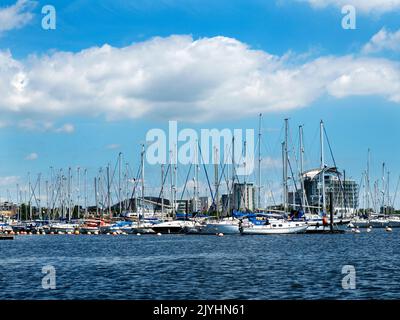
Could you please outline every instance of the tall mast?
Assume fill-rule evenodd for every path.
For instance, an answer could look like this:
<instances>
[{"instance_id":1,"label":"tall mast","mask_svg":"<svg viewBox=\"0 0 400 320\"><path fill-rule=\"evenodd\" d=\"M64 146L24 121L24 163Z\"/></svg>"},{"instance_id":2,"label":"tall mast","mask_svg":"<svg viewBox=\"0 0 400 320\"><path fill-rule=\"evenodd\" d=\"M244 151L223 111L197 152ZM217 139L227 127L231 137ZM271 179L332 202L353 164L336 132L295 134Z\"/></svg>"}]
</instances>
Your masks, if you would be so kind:
<instances>
[{"instance_id":1,"label":"tall mast","mask_svg":"<svg viewBox=\"0 0 400 320\"><path fill-rule=\"evenodd\" d=\"M286 212L287 206L287 199L285 195L286 185L285 175L286 177L285 170L285 142L282 142L281 147L282 145L282 155L283 173L282 182L283 186L282 191L283 189L283 199L282 197L284 211Z\"/></svg>"},{"instance_id":2,"label":"tall mast","mask_svg":"<svg viewBox=\"0 0 400 320\"><path fill-rule=\"evenodd\" d=\"M98 194L98 179L96 176L94 179L95 198L96 212L96 217L100 216L99 215Z\"/></svg>"},{"instance_id":3,"label":"tall mast","mask_svg":"<svg viewBox=\"0 0 400 320\"><path fill-rule=\"evenodd\" d=\"M68 221L72 220L71 219L72 201L71 192L72 176L71 167L69 167L68 172Z\"/></svg>"},{"instance_id":4,"label":"tall mast","mask_svg":"<svg viewBox=\"0 0 400 320\"><path fill-rule=\"evenodd\" d=\"M288 178L288 120L286 117L285 122L285 134L284 153L284 211L287 212L288 208L288 182L287 184Z\"/></svg>"},{"instance_id":5,"label":"tall mast","mask_svg":"<svg viewBox=\"0 0 400 320\"><path fill-rule=\"evenodd\" d=\"M49 219L49 212L50 202L49 195L50 191L49 193L49 188L50 188L48 180L45 181L46 197L46 209L47 219Z\"/></svg>"},{"instance_id":6,"label":"tall mast","mask_svg":"<svg viewBox=\"0 0 400 320\"><path fill-rule=\"evenodd\" d=\"M173 168L172 170L173 161L172 148L169 153L170 153L169 162L170 162L169 166L170 170L169 169L170 181L170 202L171 208L172 216L173 218L175 214L174 201L174 193L173 188L174 190L173 177Z\"/></svg>"},{"instance_id":7,"label":"tall mast","mask_svg":"<svg viewBox=\"0 0 400 320\"><path fill-rule=\"evenodd\" d=\"M85 167L84 172L84 201L85 212L84 214L86 219L88 211L87 210L87 170Z\"/></svg>"},{"instance_id":8,"label":"tall mast","mask_svg":"<svg viewBox=\"0 0 400 320\"><path fill-rule=\"evenodd\" d=\"M121 190L122 192L121 183L121 166L122 154L120 151L118 159L118 193L119 211L120 216L122 212L122 203Z\"/></svg>"},{"instance_id":9,"label":"tall mast","mask_svg":"<svg viewBox=\"0 0 400 320\"><path fill-rule=\"evenodd\" d=\"M379 203L379 192L378 181L375 181L374 186L374 192L375 196L374 197L375 201L374 199L375 212L378 213L379 211L379 207L378 209Z\"/></svg>"},{"instance_id":10,"label":"tall mast","mask_svg":"<svg viewBox=\"0 0 400 320\"><path fill-rule=\"evenodd\" d=\"M161 164L161 188L160 192L161 202L161 211L162 219L164 216L164 164Z\"/></svg>"},{"instance_id":11,"label":"tall mast","mask_svg":"<svg viewBox=\"0 0 400 320\"><path fill-rule=\"evenodd\" d=\"M196 172L195 176L196 178L196 210L199 211L200 209L198 206L198 204L200 197L199 178L199 170L200 172L199 165L199 148L197 139L196 141L196 164L195 168Z\"/></svg>"},{"instance_id":12,"label":"tall mast","mask_svg":"<svg viewBox=\"0 0 400 320\"><path fill-rule=\"evenodd\" d=\"M325 168L324 149L324 125L322 119L320 122L320 142L321 162L320 166L321 172L320 176L322 181L321 180L322 186L322 213L324 214L326 210L326 203L325 184Z\"/></svg>"},{"instance_id":13,"label":"tall mast","mask_svg":"<svg viewBox=\"0 0 400 320\"><path fill-rule=\"evenodd\" d=\"M364 214L366 213L367 205L366 206L367 198L367 171L366 171L362 173L362 177L361 180L363 184L363 202Z\"/></svg>"},{"instance_id":14,"label":"tall mast","mask_svg":"<svg viewBox=\"0 0 400 320\"><path fill-rule=\"evenodd\" d=\"M261 146L262 128L261 129L262 121L262 115L260 112L259 117L259 124L258 143L258 198L257 205L259 210L261 207L261 161L262 163L261 154Z\"/></svg>"},{"instance_id":15,"label":"tall mast","mask_svg":"<svg viewBox=\"0 0 400 320\"><path fill-rule=\"evenodd\" d=\"M218 170L218 150L216 146L214 149L214 169L215 187L215 205L217 216L218 219L219 217L219 182L218 175L219 177Z\"/></svg>"},{"instance_id":16,"label":"tall mast","mask_svg":"<svg viewBox=\"0 0 400 320\"><path fill-rule=\"evenodd\" d=\"M19 200L19 185L17 182L16 187L16 193L17 197L16 198L17 214L17 220L19 221L21 220L21 216Z\"/></svg>"},{"instance_id":17,"label":"tall mast","mask_svg":"<svg viewBox=\"0 0 400 320\"><path fill-rule=\"evenodd\" d=\"M126 197L124 210L127 211L129 210L131 202L129 191L129 166L127 162L125 164L125 191Z\"/></svg>"},{"instance_id":18,"label":"tall mast","mask_svg":"<svg viewBox=\"0 0 400 320\"><path fill-rule=\"evenodd\" d=\"M385 190L386 192L385 187L385 163L383 163L382 168L382 209L384 214L385 212L385 194L386 196Z\"/></svg>"},{"instance_id":19,"label":"tall mast","mask_svg":"<svg viewBox=\"0 0 400 320\"><path fill-rule=\"evenodd\" d=\"M197 212L198 210L198 191L199 193L198 186L199 188L198 181L198 173L199 169L198 152L198 142L196 139L195 154L195 160L194 158L195 163L194 170L195 170L194 175L194 207L193 205L194 212Z\"/></svg>"},{"instance_id":20,"label":"tall mast","mask_svg":"<svg viewBox=\"0 0 400 320\"><path fill-rule=\"evenodd\" d=\"M78 220L80 217L80 167L78 167L77 170L77 208Z\"/></svg>"},{"instance_id":21,"label":"tall mast","mask_svg":"<svg viewBox=\"0 0 400 320\"><path fill-rule=\"evenodd\" d=\"M299 127L300 148L300 180L301 184L302 200L302 208L304 212L306 211L305 206L305 195L304 178L303 173L304 175L304 150L303 131L303 127L301 124Z\"/></svg>"},{"instance_id":22,"label":"tall mast","mask_svg":"<svg viewBox=\"0 0 400 320\"><path fill-rule=\"evenodd\" d=\"M232 138L232 157L231 155L232 161L232 171L231 186L231 190L232 194L231 213L233 213L233 210L235 206L235 194L234 190L235 172L235 137L233 133Z\"/></svg>"},{"instance_id":23,"label":"tall mast","mask_svg":"<svg viewBox=\"0 0 400 320\"><path fill-rule=\"evenodd\" d=\"M387 200L386 205L387 203L388 210L390 210L390 182L390 171L387 171L387 189L386 187Z\"/></svg>"},{"instance_id":24,"label":"tall mast","mask_svg":"<svg viewBox=\"0 0 400 320\"><path fill-rule=\"evenodd\" d=\"M144 159L145 149L144 144L142 144L141 161L141 210L143 218L144 216L144 202L145 194L144 190L145 186L144 179L144 171L145 167L144 166ZM138 223L140 223L140 216L139 214Z\"/></svg>"},{"instance_id":25,"label":"tall mast","mask_svg":"<svg viewBox=\"0 0 400 320\"><path fill-rule=\"evenodd\" d=\"M366 209L368 213L369 207L370 189L370 149L368 148L367 166L366 177Z\"/></svg>"},{"instance_id":26,"label":"tall mast","mask_svg":"<svg viewBox=\"0 0 400 320\"><path fill-rule=\"evenodd\" d=\"M28 189L29 195L28 193L29 199L28 203L29 209L29 219L32 220L32 212L31 195L31 183L30 174L28 171Z\"/></svg>"},{"instance_id":27,"label":"tall mast","mask_svg":"<svg viewBox=\"0 0 400 320\"><path fill-rule=\"evenodd\" d=\"M37 198L38 205L39 217L42 221L42 216L41 199L41 175L39 172L38 179L38 200Z\"/></svg>"},{"instance_id":28,"label":"tall mast","mask_svg":"<svg viewBox=\"0 0 400 320\"><path fill-rule=\"evenodd\" d=\"M112 219L111 201L111 190L110 173L110 164L108 164L107 167L107 204L108 208L109 218Z\"/></svg>"},{"instance_id":29,"label":"tall mast","mask_svg":"<svg viewBox=\"0 0 400 320\"><path fill-rule=\"evenodd\" d=\"M175 215L176 217L177 201L177 173L178 169L177 164L177 160L178 156L177 151L177 143L175 143L174 154L174 189L174 209Z\"/></svg>"}]
</instances>

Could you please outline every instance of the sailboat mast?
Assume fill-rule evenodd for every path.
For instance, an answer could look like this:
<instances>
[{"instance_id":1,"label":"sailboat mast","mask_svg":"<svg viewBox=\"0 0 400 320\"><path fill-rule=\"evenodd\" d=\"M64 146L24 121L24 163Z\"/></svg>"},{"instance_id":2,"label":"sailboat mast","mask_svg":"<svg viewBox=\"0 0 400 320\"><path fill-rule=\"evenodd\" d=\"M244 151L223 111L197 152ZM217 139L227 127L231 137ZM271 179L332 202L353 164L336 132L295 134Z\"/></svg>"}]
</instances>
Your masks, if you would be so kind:
<instances>
[{"instance_id":1,"label":"sailboat mast","mask_svg":"<svg viewBox=\"0 0 400 320\"><path fill-rule=\"evenodd\" d=\"M288 120L286 117L285 122L285 141L283 147L284 145L284 156L283 154L284 162L284 210L286 213L288 209L288 161Z\"/></svg>"},{"instance_id":2,"label":"sailboat mast","mask_svg":"<svg viewBox=\"0 0 400 320\"><path fill-rule=\"evenodd\" d=\"M261 207L261 161L262 163L261 154L261 148L262 128L261 129L262 122L262 115L260 112L259 117L259 124L258 143L258 201L257 205L259 210Z\"/></svg>"},{"instance_id":3,"label":"sailboat mast","mask_svg":"<svg viewBox=\"0 0 400 320\"><path fill-rule=\"evenodd\" d=\"M320 157L321 162L320 166L321 172L320 177L321 175L322 193L322 213L324 214L326 210L326 203L325 184L325 168L324 149L324 125L322 119L320 122L320 145L321 159Z\"/></svg>"},{"instance_id":4,"label":"sailboat mast","mask_svg":"<svg viewBox=\"0 0 400 320\"><path fill-rule=\"evenodd\" d=\"M88 207L87 200L87 170L85 167L84 172L84 204L85 208L84 211L85 209L84 213L86 219L87 218L88 210L87 205Z\"/></svg>"},{"instance_id":5,"label":"sailboat mast","mask_svg":"<svg viewBox=\"0 0 400 320\"><path fill-rule=\"evenodd\" d=\"M80 167L78 167L77 170L77 190L76 188L77 196L77 217L79 220L80 216Z\"/></svg>"},{"instance_id":6,"label":"sailboat mast","mask_svg":"<svg viewBox=\"0 0 400 320\"><path fill-rule=\"evenodd\" d=\"M31 183L30 174L28 171L28 189L29 195L28 193L29 199L28 203L29 209L29 219L32 220L32 212L31 195Z\"/></svg>"},{"instance_id":7,"label":"sailboat mast","mask_svg":"<svg viewBox=\"0 0 400 320\"><path fill-rule=\"evenodd\" d=\"M160 191L161 203L161 216L163 220L164 214L164 164L161 164L161 187Z\"/></svg>"},{"instance_id":8,"label":"sailboat mast","mask_svg":"<svg viewBox=\"0 0 400 320\"><path fill-rule=\"evenodd\" d=\"M383 163L382 168L382 209L384 214L385 212L385 194L386 196L385 191L386 191L385 188L385 163Z\"/></svg>"},{"instance_id":9,"label":"sailboat mast","mask_svg":"<svg viewBox=\"0 0 400 320\"><path fill-rule=\"evenodd\" d=\"M127 161L125 164L125 197L126 197L125 201L124 210L127 211L130 209L131 203L130 195L129 190L129 166Z\"/></svg>"},{"instance_id":10,"label":"sailboat mast","mask_svg":"<svg viewBox=\"0 0 400 320\"><path fill-rule=\"evenodd\" d=\"M194 212L197 212L198 210L198 197L199 189L198 191L199 183L198 178L199 166L198 147L198 142L196 139L195 154L195 162L194 171L195 169L194 178L194 207L193 205Z\"/></svg>"},{"instance_id":11,"label":"sailboat mast","mask_svg":"<svg viewBox=\"0 0 400 320\"><path fill-rule=\"evenodd\" d=\"M110 174L110 164L108 164L107 167L107 199L108 211L110 219L112 219L111 201L111 191Z\"/></svg>"},{"instance_id":12,"label":"sailboat mast","mask_svg":"<svg viewBox=\"0 0 400 320\"><path fill-rule=\"evenodd\" d=\"M367 212L369 211L369 207L370 189L370 149L368 148L367 166L366 177L366 208Z\"/></svg>"},{"instance_id":13,"label":"sailboat mast","mask_svg":"<svg viewBox=\"0 0 400 320\"><path fill-rule=\"evenodd\" d=\"M142 144L141 161L141 211L143 218L144 216L144 207L145 189L145 185L144 168L145 170L144 163L144 159L145 149L144 144ZM140 222L140 216L139 214L138 221L138 225Z\"/></svg>"},{"instance_id":14,"label":"sailboat mast","mask_svg":"<svg viewBox=\"0 0 400 320\"><path fill-rule=\"evenodd\" d=\"M177 151L177 143L175 143L174 152L174 190L173 188L174 194L174 208L175 216L176 218L177 202L177 173L178 169L177 164L177 160L178 156Z\"/></svg>"},{"instance_id":15,"label":"sailboat mast","mask_svg":"<svg viewBox=\"0 0 400 320\"><path fill-rule=\"evenodd\" d=\"M235 207L235 193L234 189L235 173L235 137L233 133L232 138L232 153L231 157L232 164L232 168L231 187L232 197L231 202L232 200L231 207L231 212L232 214Z\"/></svg>"},{"instance_id":16,"label":"sailboat mast","mask_svg":"<svg viewBox=\"0 0 400 320\"><path fill-rule=\"evenodd\" d=\"M282 142L282 159L283 171L283 175L282 180L283 186L282 191L283 189L283 199L282 197L283 204L283 208L286 213L287 203L287 202L285 194L286 187L285 174L285 142Z\"/></svg>"},{"instance_id":17,"label":"sailboat mast","mask_svg":"<svg viewBox=\"0 0 400 320\"><path fill-rule=\"evenodd\" d=\"M19 199L19 185L17 182L16 187L16 197L17 195L16 199L17 213L17 220L20 221L21 219L21 211Z\"/></svg>"},{"instance_id":18,"label":"sailboat mast","mask_svg":"<svg viewBox=\"0 0 400 320\"><path fill-rule=\"evenodd\" d=\"M118 193L119 211L120 216L122 213L122 199L121 195L122 191L121 180L121 168L122 154L120 151L118 159Z\"/></svg>"},{"instance_id":19,"label":"sailboat mast","mask_svg":"<svg viewBox=\"0 0 400 320\"><path fill-rule=\"evenodd\" d=\"M304 150L303 131L303 127L301 124L299 127L300 151L300 180L301 184L302 200L302 208L304 212L306 211L305 208L305 195L304 178L303 173L304 175Z\"/></svg>"},{"instance_id":20,"label":"sailboat mast","mask_svg":"<svg viewBox=\"0 0 400 320\"><path fill-rule=\"evenodd\" d=\"M172 148L169 152L169 168L170 188L170 203L172 215L173 218L175 213L174 210L174 205L173 194L174 196L173 189L174 188L173 181L173 172L172 167L173 163L172 156Z\"/></svg>"},{"instance_id":21,"label":"sailboat mast","mask_svg":"<svg viewBox=\"0 0 400 320\"><path fill-rule=\"evenodd\" d=\"M214 170L215 188L215 206L217 217L218 219L219 217L219 185L218 176L219 178L218 169L218 150L215 146L214 151Z\"/></svg>"},{"instance_id":22,"label":"sailboat mast","mask_svg":"<svg viewBox=\"0 0 400 320\"><path fill-rule=\"evenodd\" d=\"M386 191L387 197L387 202L386 202L388 210L389 212L390 208L389 209L390 205L390 171L387 171L387 186L386 190L388 191Z\"/></svg>"},{"instance_id":23,"label":"sailboat mast","mask_svg":"<svg viewBox=\"0 0 400 320\"><path fill-rule=\"evenodd\" d=\"M98 196L98 192L97 188L98 190L97 181L97 177L95 177L94 180L95 197L96 213L96 217L100 216L99 215L99 209Z\"/></svg>"},{"instance_id":24,"label":"sailboat mast","mask_svg":"<svg viewBox=\"0 0 400 320\"><path fill-rule=\"evenodd\" d=\"M71 219L72 213L72 171L71 167L69 167L68 174L68 221L72 220Z\"/></svg>"},{"instance_id":25,"label":"sailboat mast","mask_svg":"<svg viewBox=\"0 0 400 320\"><path fill-rule=\"evenodd\" d=\"M42 221L42 216L41 199L41 173L39 173L38 178L38 200L37 198L38 203L39 217Z\"/></svg>"}]
</instances>

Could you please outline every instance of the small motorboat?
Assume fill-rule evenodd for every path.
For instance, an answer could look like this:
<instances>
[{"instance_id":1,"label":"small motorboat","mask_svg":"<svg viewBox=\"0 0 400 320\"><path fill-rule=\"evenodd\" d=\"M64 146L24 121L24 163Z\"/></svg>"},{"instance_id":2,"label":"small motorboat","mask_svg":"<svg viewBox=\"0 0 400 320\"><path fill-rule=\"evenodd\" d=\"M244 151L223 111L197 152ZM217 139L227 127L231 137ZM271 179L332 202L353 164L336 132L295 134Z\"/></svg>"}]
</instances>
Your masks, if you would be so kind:
<instances>
[{"instance_id":1,"label":"small motorboat","mask_svg":"<svg viewBox=\"0 0 400 320\"><path fill-rule=\"evenodd\" d=\"M188 220L171 220L173 221L168 221L159 223L152 226L152 230L156 233L167 234L183 234L185 229L189 228L194 226L194 221Z\"/></svg>"}]
</instances>

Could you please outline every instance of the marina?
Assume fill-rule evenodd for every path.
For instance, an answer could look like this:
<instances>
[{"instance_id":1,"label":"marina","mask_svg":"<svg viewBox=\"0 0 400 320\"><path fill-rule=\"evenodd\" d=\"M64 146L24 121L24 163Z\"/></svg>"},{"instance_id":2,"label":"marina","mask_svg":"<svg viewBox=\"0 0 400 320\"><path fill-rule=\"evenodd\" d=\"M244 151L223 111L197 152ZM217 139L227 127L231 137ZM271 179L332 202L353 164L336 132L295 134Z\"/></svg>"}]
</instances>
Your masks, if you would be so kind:
<instances>
[{"instance_id":1,"label":"marina","mask_svg":"<svg viewBox=\"0 0 400 320\"><path fill-rule=\"evenodd\" d=\"M37 175L35 182L29 173L24 193L18 184L16 202L10 201L1 205L0 216L0 232L3 236L26 235L164 235L267 235L337 233L359 233L362 228L369 232L380 228L388 231L400 227L400 215L395 213L394 205L398 194L399 182L394 193L389 192L389 171L382 164L382 178L375 181L373 193L370 184L370 149L368 153L367 169L363 172L361 185L346 177L346 172L338 169L323 120L319 123L319 148L320 168L304 170L304 155L303 126L298 127L299 145L290 145L289 119L284 120L284 138L282 144L282 203L264 207L261 167L262 157L262 117L260 113L258 133L258 167L254 182L247 181L237 173L241 164L235 153L235 136L231 137L230 156L230 164L217 162L211 166L201 162L203 151L200 145L196 146L194 160L186 170L186 180L179 196L177 190L178 163L172 161L178 149L171 151L169 165L162 164L159 195L146 195L145 159L146 147L141 145L140 162L136 176L128 163L123 167L123 154L119 152L115 165L100 169L92 181L94 203L90 205L88 175L87 169L51 170L50 175L45 182L45 196L43 195L42 174ZM200 173L202 168L207 183L209 195L200 195ZM213 147L214 160L219 160L219 148ZM331 160L325 158L327 144ZM295 147L299 153L293 155ZM210 180L214 172L214 181ZM294 166L299 171L294 173Z\"/></svg>"}]
</instances>

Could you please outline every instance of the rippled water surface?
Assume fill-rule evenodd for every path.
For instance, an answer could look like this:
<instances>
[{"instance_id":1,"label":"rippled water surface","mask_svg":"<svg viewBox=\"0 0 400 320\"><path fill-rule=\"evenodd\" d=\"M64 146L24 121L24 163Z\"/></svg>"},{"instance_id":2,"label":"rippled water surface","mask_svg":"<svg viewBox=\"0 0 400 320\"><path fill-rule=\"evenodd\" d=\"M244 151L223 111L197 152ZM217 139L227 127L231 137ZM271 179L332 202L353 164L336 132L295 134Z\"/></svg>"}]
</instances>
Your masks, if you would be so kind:
<instances>
[{"instance_id":1,"label":"rippled water surface","mask_svg":"<svg viewBox=\"0 0 400 320\"><path fill-rule=\"evenodd\" d=\"M400 228L391 233L376 229L371 233L331 235L249 236L187 236L183 235L143 236L19 236L13 241L0 241L0 299L400 299ZM346 290L342 289L342 269L343 265L354 265L356 272L356 290ZM47 264L56 268L56 290L46 290L42 288L42 268Z\"/></svg>"}]
</instances>

